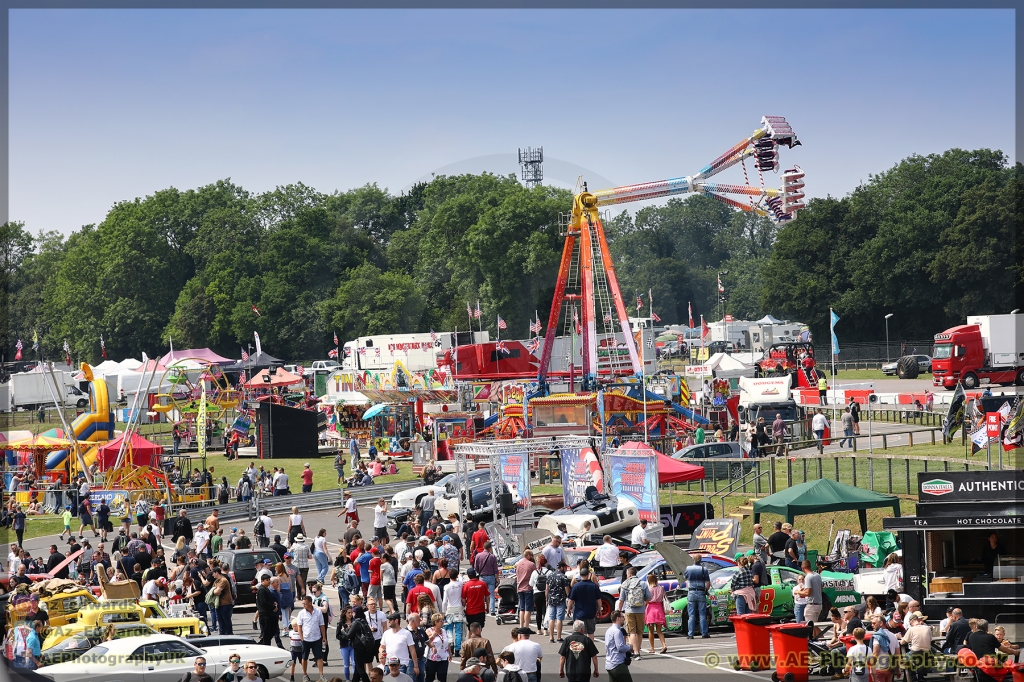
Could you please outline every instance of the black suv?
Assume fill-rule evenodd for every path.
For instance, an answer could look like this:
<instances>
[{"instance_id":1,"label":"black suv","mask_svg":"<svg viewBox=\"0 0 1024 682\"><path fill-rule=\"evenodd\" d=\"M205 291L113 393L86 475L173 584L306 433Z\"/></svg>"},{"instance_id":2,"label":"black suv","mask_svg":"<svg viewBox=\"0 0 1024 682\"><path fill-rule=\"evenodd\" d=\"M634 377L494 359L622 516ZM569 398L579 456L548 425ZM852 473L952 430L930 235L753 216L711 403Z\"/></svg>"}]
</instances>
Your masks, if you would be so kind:
<instances>
[{"instance_id":1,"label":"black suv","mask_svg":"<svg viewBox=\"0 0 1024 682\"><path fill-rule=\"evenodd\" d=\"M256 549L230 550L223 550L217 553L216 557L231 575L236 584L237 592L236 604L255 603L255 595L251 584L255 577L260 564L266 559L270 559L273 566L280 562L280 558L275 550L267 548L258 548Z\"/></svg>"}]
</instances>

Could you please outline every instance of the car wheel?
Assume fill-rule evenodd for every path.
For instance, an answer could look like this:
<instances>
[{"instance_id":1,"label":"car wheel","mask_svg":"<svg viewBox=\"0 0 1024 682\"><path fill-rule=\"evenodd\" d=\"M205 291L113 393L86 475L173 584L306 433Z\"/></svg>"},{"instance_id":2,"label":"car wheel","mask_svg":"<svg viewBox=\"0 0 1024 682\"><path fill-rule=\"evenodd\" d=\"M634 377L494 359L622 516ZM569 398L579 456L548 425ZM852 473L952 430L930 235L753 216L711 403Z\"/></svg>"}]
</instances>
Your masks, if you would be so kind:
<instances>
[{"instance_id":1,"label":"car wheel","mask_svg":"<svg viewBox=\"0 0 1024 682\"><path fill-rule=\"evenodd\" d=\"M1018 371L1016 378L1016 384L1024 386L1024 367Z\"/></svg>"},{"instance_id":2,"label":"car wheel","mask_svg":"<svg viewBox=\"0 0 1024 682\"><path fill-rule=\"evenodd\" d=\"M602 595L599 600L597 605L596 622L601 623L609 623L612 611L613 613L614 607L612 600L607 595Z\"/></svg>"},{"instance_id":3,"label":"car wheel","mask_svg":"<svg viewBox=\"0 0 1024 682\"><path fill-rule=\"evenodd\" d=\"M730 478L735 480L742 478L744 474L742 465L737 464L730 467Z\"/></svg>"},{"instance_id":4,"label":"car wheel","mask_svg":"<svg viewBox=\"0 0 1024 682\"><path fill-rule=\"evenodd\" d=\"M977 376L973 373L967 373L962 379L963 387L968 390L975 389L979 385L979 381Z\"/></svg>"}]
</instances>

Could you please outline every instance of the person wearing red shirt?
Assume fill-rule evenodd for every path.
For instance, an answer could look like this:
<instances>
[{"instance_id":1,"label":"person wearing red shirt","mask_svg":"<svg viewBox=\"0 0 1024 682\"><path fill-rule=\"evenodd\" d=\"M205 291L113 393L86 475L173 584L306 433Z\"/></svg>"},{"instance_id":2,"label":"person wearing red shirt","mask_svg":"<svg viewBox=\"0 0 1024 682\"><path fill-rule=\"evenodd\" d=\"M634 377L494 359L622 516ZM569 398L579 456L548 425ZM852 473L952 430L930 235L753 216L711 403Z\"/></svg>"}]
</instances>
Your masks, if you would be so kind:
<instances>
[{"instance_id":1,"label":"person wearing red shirt","mask_svg":"<svg viewBox=\"0 0 1024 682\"><path fill-rule=\"evenodd\" d=\"M418 612L418 597L421 593L428 595L432 602L435 602L434 596L432 590L424 585L425 580L422 573L415 575L414 580L415 585L407 594L405 600L405 612L408 616L410 604L414 613Z\"/></svg>"},{"instance_id":2,"label":"person wearing red shirt","mask_svg":"<svg viewBox=\"0 0 1024 682\"><path fill-rule=\"evenodd\" d=\"M302 486L302 492L305 493L312 492L313 477L313 473L308 462L304 464L304 469L301 474Z\"/></svg>"},{"instance_id":3,"label":"person wearing red shirt","mask_svg":"<svg viewBox=\"0 0 1024 682\"><path fill-rule=\"evenodd\" d=\"M471 537L471 561L476 554L483 551L485 543L490 539L485 529L485 524L481 521L478 526L478 530L473 533Z\"/></svg>"},{"instance_id":4,"label":"person wearing red shirt","mask_svg":"<svg viewBox=\"0 0 1024 682\"><path fill-rule=\"evenodd\" d=\"M350 562L355 563L358 558L365 550L365 543L361 538L357 542L355 547L352 551L349 556Z\"/></svg>"},{"instance_id":5,"label":"person wearing red shirt","mask_svg":"<svg viewBox=\"0 0 1024 682\"><path fill-rule=\"evenodd\" d=\"M375 546L371 550L372 557L369 563L370 579L368 591L368 598L376 599L379 604L383 604L383 595L381 581L381 569L382 561L380 557L380 548Z\"/></svg>"},{"instance_id":6,"label":"person wearing red shirt","mask_svg":"<svg viewBox=\"0 0 1024 682\"><path fill-rule=\"evenodd\" d=\"M486 583L480 580L475 569L471 568L467 571L468 580L462 585L462 598L467 625L476 622L484 625L486 619L488 599L491 593L490 589Z\"/></svg>"}]
</instances>

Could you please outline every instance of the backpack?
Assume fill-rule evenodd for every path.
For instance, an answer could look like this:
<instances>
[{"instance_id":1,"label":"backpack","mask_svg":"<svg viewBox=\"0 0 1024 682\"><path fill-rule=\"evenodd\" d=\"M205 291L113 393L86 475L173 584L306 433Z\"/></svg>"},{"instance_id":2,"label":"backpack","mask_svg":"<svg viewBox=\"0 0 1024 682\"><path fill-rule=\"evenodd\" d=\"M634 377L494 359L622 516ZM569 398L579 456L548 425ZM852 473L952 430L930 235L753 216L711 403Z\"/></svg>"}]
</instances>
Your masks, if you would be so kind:
<instances>
[{"instance_id":1,"label":"backpack","mask_svg":"<svg viewBox=\"0 0 1024 682\"><path fill-rule=\"evenodd\" d=\"M536 583L536 591L543 593L546 591L547 583L547 574L550 569L545 569L547 570L538 571L538 577Z\"/></svg>"},{"instance_id":2,"label":"backpack","mask_svg":"<svg viewBox=\"0 0 1024 682\"><path fill-rule=\"evenodd\" d=\"M265 535L265 525L262 518L258 518L254 526L253 531L254 535L261 536Z\"/></svg>"},{"instance_id":3,"label":"backpack","mask_svg":"<svg viewBox=\"0 0 1024 682\"><path fill-rule=\"evenodd\" d=\"M352 643L356 649L365 652L373 651L375 648L379 648L368 627L368 626L359 628L354 640Z\"/></svg>"},{"instance_id":4,"label":"backpack","mask_svg":"<svg viewBox=\"0 0 1024 682\"><path fill-rule=\"evenodd\" d=\"M519 671L511 670L505 670L504 673L503 682L524 682L521 675Z\"/></svg>"},{"instance_id":5,"label":"backpack","mask_svg":"<svg viewBox=\"0 0 1024 682\"><path fill-rule=\"evenodd\" d=\"M628 587L624 586L626 590L625 599L626 605L631 608L637 608L645 606L644 592L643 585L639 578L633 577Z\"/></svg>"},{"instance_id":6,"label":"backpack","mask_svg":"<svg viewBox=\"0 0 1024 682\"><path fill-rule=\"evenodd\" d=\"M360 591L361 587L361 583L360 579L354 570L350 570L346 568L343 580L343 585L346 591L350 594L354 594Z\"/></svg>"}]
</instances>

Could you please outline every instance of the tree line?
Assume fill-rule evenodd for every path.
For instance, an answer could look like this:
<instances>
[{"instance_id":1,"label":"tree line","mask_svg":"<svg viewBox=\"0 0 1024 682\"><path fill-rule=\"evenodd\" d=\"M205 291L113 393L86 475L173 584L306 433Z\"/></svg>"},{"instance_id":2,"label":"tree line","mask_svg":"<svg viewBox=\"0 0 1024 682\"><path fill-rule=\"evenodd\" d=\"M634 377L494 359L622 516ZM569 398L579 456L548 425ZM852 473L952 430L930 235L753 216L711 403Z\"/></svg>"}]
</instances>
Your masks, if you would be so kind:
<instances>
[{"instance_id":1,"label":"tree line","mask_svg":"<svg viewBox=\"0 0 1024 682\"><path fill-rule=\"evenodd\" d=\"M511 175L440 176L395 196L373 184L328 195L299 183L255 195L226 179L192 190L167 189L114 205L101 223L64 235L13 222L0 226L4 360L12 359L20 338L25 359L34 359L32 337L37 334L44 357L61 358L65 339L76 359L99 361L101 334L111 358L163 354L172 338L175 348L206 347L235 358L258 331L267 352L289 359L324 358L336 332L343 341L362 335L467 329L466 303L481 303L483 327L495 332L498 314L510 325L506 336L524 337L536 310L545 322L553 294L562 245L558 216L572 207L569 191L545 186L526 189ZM942 154L909 157L839 198L813 199L795 220L780 226L698 194L606 218L606 230L624 297L629 302L652 291L657 315L666 323L687 324L690 305L696 318L719 319L717 276L725 270L726 312L742 320L769 314L808 322L818 339L826 339L830 305L843 317L838 332L845 341L879 340L884 314L895 313L889 331L902 337L927 338L973 314L1007 312L1014 307L1024 272L1016 224L1022 208L1022 168L997 151L952 149Z\"/></svg>"}]
</instances>

